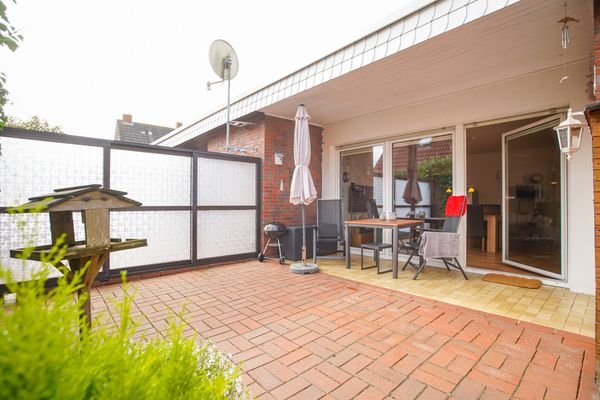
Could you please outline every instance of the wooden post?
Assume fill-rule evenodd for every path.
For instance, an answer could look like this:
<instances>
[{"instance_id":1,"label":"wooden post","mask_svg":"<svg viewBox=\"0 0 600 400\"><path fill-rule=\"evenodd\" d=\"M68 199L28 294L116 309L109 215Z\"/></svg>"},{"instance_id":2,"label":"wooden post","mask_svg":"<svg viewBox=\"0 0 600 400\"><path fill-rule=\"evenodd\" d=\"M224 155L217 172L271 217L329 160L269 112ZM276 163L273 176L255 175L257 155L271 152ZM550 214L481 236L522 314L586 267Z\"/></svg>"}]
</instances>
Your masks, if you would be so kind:
<instances>
[{"instance_id":1,"label":"wooden post","mask_svg":"<svg viewBox=\"0 0 600 400\"><path fill-rule=\"evenodd\" d=\"M83 211L85 220L86 246L89 247L107 246L110 244L109 223L109 209L88 209Z\"/></svg>"},{"instance_id":2,"label":"wooden post","mask_svg":"<svg viewBox=\"0 0 600 400\"><path fill-rule=\"evenodd\" d=\"M79 298L83 295L88 296L82 305L83 315L86 319L87 325L91 328L92 319L91 308L91 297L90 299L92 285L99 271L108 258L109 254L109 249L94 256L70 260L69 262L71 269L71 273L77 272L87 266L86 271L82 279L82 286L78 291Z\"/></svg>"},{"instance_id":3,"label":"wooden post","mask_svg":"<svg viewBox=\"0 0 600 400\"><path fill-rule=\"evenodd\" d=\"M73 221L73 215L72 211L62 211L58 212L49 212L50 223L52 242L52 244L56 244L56 242L61 235L64 234L66 235L65 242L66 245L70 245L74 244L75 240Z\"/></svg>"}]
</instances>

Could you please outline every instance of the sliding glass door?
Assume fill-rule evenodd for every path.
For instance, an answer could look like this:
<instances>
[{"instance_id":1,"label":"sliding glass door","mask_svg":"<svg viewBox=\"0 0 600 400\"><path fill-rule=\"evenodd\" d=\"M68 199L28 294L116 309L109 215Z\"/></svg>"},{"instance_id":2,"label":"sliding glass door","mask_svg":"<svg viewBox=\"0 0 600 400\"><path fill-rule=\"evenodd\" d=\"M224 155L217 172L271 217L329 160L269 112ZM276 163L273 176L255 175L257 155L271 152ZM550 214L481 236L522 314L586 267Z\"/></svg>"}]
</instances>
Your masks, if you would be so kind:
<instances>
[{"instance_id":1,"label":"sliding glass door","mask_svg":"<svg viewBox=\"0 0 600 400\"><path fill-rule=\"evenodd\" d=\"M379 210L383 209L383 175L384 171L383 160L383 145L372 145L357 149L345 151L341 153L340 173L342 208L343 221L370 218L367 209L367 202L374 200ZM363 243L372 242L376 239L381 241L381 232L377 232L378 237L375 237L375 232L371 229L358 228L352 229L350 243L352 247L359 247Z\"/></svg>"},{"instance_id":2,"label":"sliding glass door","mask_svg":"<svg viewBox=\"0 0 600 400\"><path fill-rule=\"evenodd\" d=\"M410 217L428 218L428 223L434 224L443 222L446 200L452 194L453 180L453 139L450 134L406 138L354 149L340 151L340 174L339 178L342 203L342 214L344 220L368 218L366 202L373 199L376 203L379 211L394 211L399 218ZM373 240L372 231L354 230L352 234L351 246L358 247L362 243Z\"/></svg>"},{"instance_id":3,"label":"sliding glass door","mask_svg":"<svg viewBox=\"0 0 600 400\"><path fill-rule=\"evenodd\" d=\"M375 145L358 149L345 151L341 153L341 177L340 175L341 189L342 209L343 220L367 218L367 213L366 202L371 199L374 199L379 209L383 208L383 145Z\"/></svg>"}]
</instances>

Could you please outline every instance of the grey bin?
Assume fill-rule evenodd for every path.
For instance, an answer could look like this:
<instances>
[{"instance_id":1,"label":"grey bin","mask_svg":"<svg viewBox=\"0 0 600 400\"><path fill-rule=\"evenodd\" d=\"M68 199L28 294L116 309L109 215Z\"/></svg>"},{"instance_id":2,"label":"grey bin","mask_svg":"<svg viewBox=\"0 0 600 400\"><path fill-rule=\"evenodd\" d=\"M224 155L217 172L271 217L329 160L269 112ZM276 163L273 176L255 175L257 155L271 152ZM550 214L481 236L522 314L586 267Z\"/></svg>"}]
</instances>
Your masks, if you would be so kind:
<instances>
[{"instance_id":1,"label":"grey bin","mask_svg":"<svg viewBox=\"0 0 600 400\"><path fill-rule=\"evenodd\" d=\"M302 256L302 226L288 226L287 234L281 237L283 248L285 259L294 261L301 260ZM306 235L307 257L308 258L312 257L313 237L313 229L316 225L306 225Z\"/></svg>"},{"instance_id":2,"label":"grey bin","mask_svg":"<svg viewBox=\"0 0 600 400\"><path fill-rule=\"evenodd\" d=\"M288 226L287 234L281 238L284 255L287 260L297 261L302 259L302 226ZM306 226L306 240L307 254L307 261L313 262L312 260L308 260L312 258L313 254L313 229L317 225L311 224ZM325 255L335 253L337 245L334 241L330 243L321 243L320 248L320 255Z\"/></svg>"}]
</instances>

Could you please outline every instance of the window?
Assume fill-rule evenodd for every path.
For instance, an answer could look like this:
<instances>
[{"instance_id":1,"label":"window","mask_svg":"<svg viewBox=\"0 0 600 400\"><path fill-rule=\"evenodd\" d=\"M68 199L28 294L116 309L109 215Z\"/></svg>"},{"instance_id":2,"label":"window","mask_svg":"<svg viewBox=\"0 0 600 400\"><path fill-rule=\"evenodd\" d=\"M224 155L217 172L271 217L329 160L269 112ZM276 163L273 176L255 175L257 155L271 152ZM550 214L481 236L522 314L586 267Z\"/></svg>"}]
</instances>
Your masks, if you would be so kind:
<instances>
[{"instance_id":1,"label":"window","mask_svg":"<svg viewBox=\"0 0 600 400\"><path fill-rule=\"evenodd\" d=\"M392 148L392 189L394 210L399 217L409 216L428 217L444 217L444 212L446 200L452 193L452 138L449 134L444 136L430 137L393 143Z\"/></svg>"},{"instance_id":2,"label":"window","mask_svg":"<svg viewBox=\"0 0 600 400\"><path fill-rule=\"evenodd\" d=\"M346 151L341 154L341 191L343 219L346 220L363 218L367 218L366 207L366 202L373 198L381 211L383 204L383 145L376 145L359 149Z\"/></svg>"}]
</instances>

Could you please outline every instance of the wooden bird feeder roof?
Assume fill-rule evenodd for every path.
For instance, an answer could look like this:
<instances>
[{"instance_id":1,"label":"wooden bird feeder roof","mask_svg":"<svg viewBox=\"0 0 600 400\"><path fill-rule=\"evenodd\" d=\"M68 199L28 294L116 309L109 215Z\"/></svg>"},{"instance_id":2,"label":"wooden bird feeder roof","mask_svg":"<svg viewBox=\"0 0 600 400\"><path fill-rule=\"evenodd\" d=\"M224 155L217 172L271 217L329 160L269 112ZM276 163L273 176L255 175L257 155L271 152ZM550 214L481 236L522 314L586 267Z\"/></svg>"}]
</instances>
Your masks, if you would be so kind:
<instances>
[{"instance_id":1,"label":"wooden bird feeder roof","mask_svg":"<svg viewBox=\"0 0 600 400\"><path fill-rule=\"evenodd\" d=\"M26 213L33 212L81 211L91 209L111 209L133 207L139 207L141 203L125 197L127 193L125 192L103 188L98 184L79 186L55 189L54 192L29 198L29 202L12 208L13 211Z\"/></svg>"}]
</instances>

